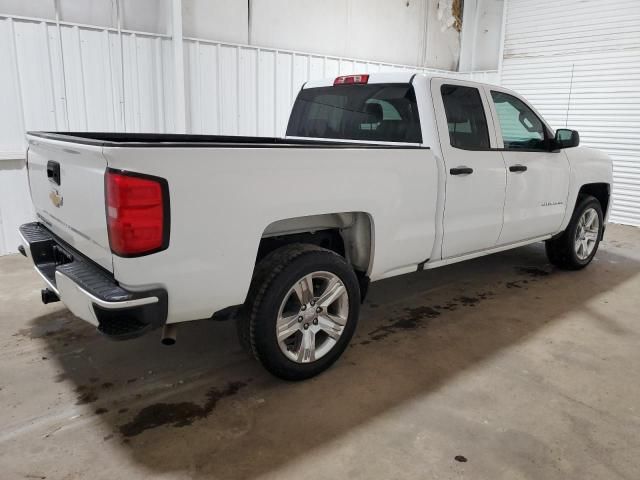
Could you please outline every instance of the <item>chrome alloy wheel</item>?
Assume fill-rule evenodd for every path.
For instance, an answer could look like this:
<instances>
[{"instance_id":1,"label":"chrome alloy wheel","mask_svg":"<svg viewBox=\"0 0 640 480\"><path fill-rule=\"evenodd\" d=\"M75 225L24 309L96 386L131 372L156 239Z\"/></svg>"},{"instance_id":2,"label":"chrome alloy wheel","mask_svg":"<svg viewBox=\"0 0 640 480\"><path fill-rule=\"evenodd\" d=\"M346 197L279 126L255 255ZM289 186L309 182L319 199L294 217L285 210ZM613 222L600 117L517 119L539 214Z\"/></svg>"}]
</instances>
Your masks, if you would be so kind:
<instances>
[{"instance_id":1,"label":"chrome alloy wheel","mask_svg":"<svg viewBox=\"0 0 640 480\"><path fill-rule=\"evenodd\" d=\"M319 359L328 353L336 344L343 332L349 315L349 302L347 290L338 276L330 272L324 271L319 271L305 275L294 284L286 295L280 307L276 324L276 334L280 349L287 358L297 363L309 363Z\"/></svg>"},{"instance_id":2,"label":"chrome alloy wheel","mask_svg":"<svg viewBox=\"0 0 640 480\"><path fill-rule=\"evenodd\" d=\"M577 224L574 246L577 257L581 260L585 260L591 255L595 248L597 243L599 232L600 223L598 214L594 208L589 208L584 211Z\"/></svg>"}]
</instances>

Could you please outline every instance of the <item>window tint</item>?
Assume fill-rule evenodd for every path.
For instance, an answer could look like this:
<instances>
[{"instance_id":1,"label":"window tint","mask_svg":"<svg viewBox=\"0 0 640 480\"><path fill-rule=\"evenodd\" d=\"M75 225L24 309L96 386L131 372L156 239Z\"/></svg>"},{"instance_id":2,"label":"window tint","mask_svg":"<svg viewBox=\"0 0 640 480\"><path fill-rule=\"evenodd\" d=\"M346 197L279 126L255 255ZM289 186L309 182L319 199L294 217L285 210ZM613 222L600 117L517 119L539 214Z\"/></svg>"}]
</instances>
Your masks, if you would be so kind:
<instances>
[{"instance_id":1,"label":"window tint","mask_svg":"<svg viewBox=\"0 0 640 480\"><path fill-rule=\"evenodd\" d=\"M488 149L490 146L488 130L484 110L479 92L477 88L455 85L443 85L441 89L448 126L451 145L458 148L469 149Z\"/></svg>"},{"instance_id":2,"label":"window tint","mask_svg":"<svg viewBox=\"0 0 640 480\"><path fill-rule=\"evenodd\" d=\"M516 97L500 92L492 91L491 94L494 102L502 133L504 148L509 149L523 149L546 150L545 133L545 128L542 122L537 116L526 104Z\"/></svg>"},{"instance_id":3,"label":"window tint","mask_svg":"<svg viewBox=\"0 0 640 480\"><path fill-rule=\"evenodd\" d=\"M421 143L422 139L415 94L411 84L367 84L365 85L342 85L327 87L305 89L300 92L293 107L286 135L290 136L394 142Z\"/></svg>"}]
</instances>

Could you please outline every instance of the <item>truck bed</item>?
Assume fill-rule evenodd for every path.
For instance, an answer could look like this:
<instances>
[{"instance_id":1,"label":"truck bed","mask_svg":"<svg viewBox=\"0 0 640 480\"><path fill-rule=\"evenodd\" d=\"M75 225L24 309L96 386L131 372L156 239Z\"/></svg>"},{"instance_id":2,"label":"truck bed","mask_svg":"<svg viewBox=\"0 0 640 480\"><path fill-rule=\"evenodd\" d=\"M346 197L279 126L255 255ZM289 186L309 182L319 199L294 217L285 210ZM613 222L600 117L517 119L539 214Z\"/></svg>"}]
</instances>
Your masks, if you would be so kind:
<instances>
[{"instance_id":1,"label":"truck bed","mask_svg":"<svg viewBox=\"0 0 640 480\"><path fill-rule=\"evenodd\" d=\"M32 131L27 135L54 140L95 146L112 147L183 147L199 148L206 147L229 148L235 147L250 148L303 148L305 147L346 149L344 148L402 149L429 148L414 145L380 142L374 143L309 139L245 136L204 135L184 134L134 133L94 132L60 132Z\"/></svg>"},{"instance_id":2,"label":"truck bed","mask_svg":"<svg viewBox=\"0 0 640 480\"><path fill-rule=\"evenodd\" d=\"M282 222L300 221L312 216L359 214L368 220L362 226L375 240L375 261L366 266L372 280L411 270L430 256L434 245L439 172L438 160L429 150L413 145L374 144L336 141L195 135L66 132L34 132L27 135L29 179L38 222L71 247L110 273L122 288L134 293L160 287L173 292L168 305L167 323L211 317L214 312L243 302L249 286L261 238ZM166 249L149 255L130 257L113 254L109 242L105 201L105 175L107 171L123 172L165 180L168 190L169 241Z\"/></svg>"}]
</instances>

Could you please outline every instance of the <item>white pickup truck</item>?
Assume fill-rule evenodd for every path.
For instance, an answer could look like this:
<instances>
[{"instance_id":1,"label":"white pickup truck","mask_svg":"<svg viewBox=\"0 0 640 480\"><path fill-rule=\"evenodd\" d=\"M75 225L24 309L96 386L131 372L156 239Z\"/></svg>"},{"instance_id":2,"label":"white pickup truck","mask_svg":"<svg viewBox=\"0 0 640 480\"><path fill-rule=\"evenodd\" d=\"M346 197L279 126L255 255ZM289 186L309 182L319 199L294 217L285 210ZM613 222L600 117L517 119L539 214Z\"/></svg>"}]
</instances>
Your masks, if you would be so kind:
<instances>
[{"instance_id":1,"label":"white pickup truck","mask_svg":"<svg viewBox=\"0 0 640 480\"><path fill-rule=\"evenodd\" d=\"M602 237L610 205L612 170L610 158L598 151L579 147L578 132L562 129L554 131L520 95L500 87L447 78L400 73L346 76L304 84L294 104L285 138L112 133L28 132L28 175L38 222L22 225L20 252L31 258L47 286L42 293L43 302L62 300L73 314L93 324L107 337L124 340L161 327L165 344L174 342L176 324L197 319L236 317L242 342L273 375L292 380L308 378L328 368L343 352L355 331L361 302L371 281L444 265L544 240L550 262L563 269L581 269L592 261Z\"/></svg>"}]
</instances>

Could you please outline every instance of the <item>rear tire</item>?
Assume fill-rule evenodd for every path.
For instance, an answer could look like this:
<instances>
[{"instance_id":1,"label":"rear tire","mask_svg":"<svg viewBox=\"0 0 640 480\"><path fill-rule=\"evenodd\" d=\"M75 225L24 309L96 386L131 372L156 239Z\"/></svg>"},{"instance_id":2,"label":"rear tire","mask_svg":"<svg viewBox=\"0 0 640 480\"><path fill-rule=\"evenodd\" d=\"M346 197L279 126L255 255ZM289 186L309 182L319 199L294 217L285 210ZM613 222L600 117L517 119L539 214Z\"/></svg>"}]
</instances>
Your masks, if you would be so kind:
<instances>
[{"instance_id":1,"label":"rear tire","mask_svg":"<svg viewBox=\"0 0 640 480\"><path fill-rule=\"evenodd\" d=\"M546 241L545 246L547 256L550 262L559 268L567 270L578 270L584 268L591 262L597 251L601 239L604 226L602 209L600 203L595 197L588 195L579 197L571 219L566 229L560 236Z\"/></svg>"},{"instance_id":2,"label":"rear tire","mask_svg":"<svg viewBox=\"0 0 640 480\"><path fill-rule=\"evenodd\" d=\"M241 341L271 374L286 380L303 380L317 375L331 366L340 356L348 345L356 328L359 313L360 293L356 275L344 258L333 252L314 245L296 244L282 247L270 253L257 266L245 305L244 314L238 320L238 331Z\"/></svg>"}]
</instances>

